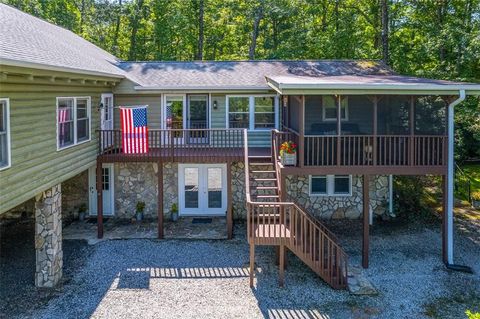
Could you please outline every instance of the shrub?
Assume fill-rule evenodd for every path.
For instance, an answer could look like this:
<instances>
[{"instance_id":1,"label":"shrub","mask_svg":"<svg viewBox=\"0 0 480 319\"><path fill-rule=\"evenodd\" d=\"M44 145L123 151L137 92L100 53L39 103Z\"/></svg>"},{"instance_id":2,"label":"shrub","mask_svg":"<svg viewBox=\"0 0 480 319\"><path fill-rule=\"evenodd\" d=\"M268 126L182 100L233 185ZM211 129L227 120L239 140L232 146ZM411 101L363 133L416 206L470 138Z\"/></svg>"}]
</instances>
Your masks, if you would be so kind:
<instances>
[{"instance_id":1,"label":"shrub","mask_svg":"<svg viewBox=\"0 0 480 319\"><path fill-rule=\"evenodd\" d=\"M427 203L427 195L426 188L432 184L432 179L427 176L395 176L394 182L395 198L395 211L399 217L409 220L422 220L431 222L432 221L437 220L431 207Z\"/></svg>"},{"instance_id":2,"label":"shrub","mask_svg":"<svg viewBox=\"0 0 480 319\"><path fill-rule=\"evenodd\" d=\"M140 213L144 211L145 207L145 202L139 201L138 203L137 201L136 208L137 212L141 212Z\"/></svg>"},{"instance_id":3,"label":"shrub","mask_svg":"<svg viewBox=\"0 0 480 319\"><path fill-rule=\"evenodd\" d=\"M468 319L480 319L480 312L475 312L475 313L469 310L468 310L464 313L466 313Z\"/></svg>"},{"instance_id":4,"label":"shrub","mask_svg":"<svg viewBox=\"0 0 480 319\"><path fill-rule=\"evenodd\" d=\"M480 191L475 191L477 192L474 192L471 194L472 200L476 201L480 201Z\"/></svg>"}]
</instances>

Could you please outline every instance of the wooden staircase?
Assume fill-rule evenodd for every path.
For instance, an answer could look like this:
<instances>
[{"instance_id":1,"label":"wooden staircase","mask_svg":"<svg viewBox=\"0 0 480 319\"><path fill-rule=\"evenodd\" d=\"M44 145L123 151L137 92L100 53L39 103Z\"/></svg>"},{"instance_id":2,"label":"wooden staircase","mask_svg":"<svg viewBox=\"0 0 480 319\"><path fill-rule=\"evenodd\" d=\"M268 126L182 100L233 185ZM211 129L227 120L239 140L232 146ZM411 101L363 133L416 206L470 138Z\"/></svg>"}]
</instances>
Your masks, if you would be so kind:
<instances>
[{"instance_id":1,"label":"wooden staircase","mask_svg":"<svg viewBox=\"0 0 480 319\"><path fill-rule=\"evenodd\" d=\"M344 289L347 285L347 256L339 244L334 234L330 231L318 220L292 201L281 202L282 195L277 158L276 154L267 157L251 156L245 155L245 161L247 204L247 230L250 247L250 286L253 286L255 245L271 245L280 247L280 285L283 285L284 259L285 248L289 249L334 289Z\"/></svg>"}]
</instances>

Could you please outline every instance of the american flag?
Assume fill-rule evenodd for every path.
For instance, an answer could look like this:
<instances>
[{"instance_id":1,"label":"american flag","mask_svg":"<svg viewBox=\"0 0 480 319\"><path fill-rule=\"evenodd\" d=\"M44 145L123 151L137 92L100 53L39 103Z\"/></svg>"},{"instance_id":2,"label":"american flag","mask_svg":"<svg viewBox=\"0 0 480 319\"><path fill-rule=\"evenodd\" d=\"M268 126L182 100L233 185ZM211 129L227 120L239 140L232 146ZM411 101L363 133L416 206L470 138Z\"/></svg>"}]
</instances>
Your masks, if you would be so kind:
<instances>
[{"instance_id":1,"label":"american flag","mask_svg":"<svg viewBox=\"0 0 480 319\"><path fill-rule=\"evenodd\" d=\"M148 153L148 141L147 118L147 106L140 106L138 107L132 107L128 108L124 107L120 107L121 121L122 137L123 153L129 154Z\"/></svg>"}]
</instances>

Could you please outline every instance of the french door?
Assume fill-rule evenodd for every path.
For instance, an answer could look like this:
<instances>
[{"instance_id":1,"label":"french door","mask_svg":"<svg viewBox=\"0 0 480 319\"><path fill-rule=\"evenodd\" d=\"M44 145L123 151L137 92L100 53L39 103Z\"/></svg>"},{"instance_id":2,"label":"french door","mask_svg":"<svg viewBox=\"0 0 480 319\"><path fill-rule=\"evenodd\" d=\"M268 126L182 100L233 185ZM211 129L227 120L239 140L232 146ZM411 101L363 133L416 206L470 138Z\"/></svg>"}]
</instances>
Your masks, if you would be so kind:
<instances>
[{"instance_id":1,"label":"french door","mask_svg":"<svg viewBox=\"0 0 480 319\"><path fill-rule=\"evenodd\" d=\"M185 216L203 216L220 215L222 216L226 214L227 201L226 186L226 164L179 164L179 214Z\"/></svg>"},{"instance_id":2,"label":"french door","mask_svg":"<svg viewBox=\"0 0 480 319\"><path fill-rule=\"evenodd\" d=\"M113 94L101 94L101 102L103 106L101 109L101 130L113 130L114 126L113 111ZM101 139L102 143L101 147L102 150L109 147L113 145L113 134L107 134Z\"/></svg>"},{"instance_id":3,"label":"french door","mask_svg":"<svg viewBox=\"0 0 480 319\"><path fill-rule=\"evenodd\" d=\"M163 108L163 127L166 129L180 130L187 129L195 130L202 129L208 129L208 95L172 95L168 94L164 95ZM186 134L182 131L173 131L172 136L174 144L192 143L207 143L207 136L206 132L200 131L191 131Z\"/></svg>"}]
</instances>

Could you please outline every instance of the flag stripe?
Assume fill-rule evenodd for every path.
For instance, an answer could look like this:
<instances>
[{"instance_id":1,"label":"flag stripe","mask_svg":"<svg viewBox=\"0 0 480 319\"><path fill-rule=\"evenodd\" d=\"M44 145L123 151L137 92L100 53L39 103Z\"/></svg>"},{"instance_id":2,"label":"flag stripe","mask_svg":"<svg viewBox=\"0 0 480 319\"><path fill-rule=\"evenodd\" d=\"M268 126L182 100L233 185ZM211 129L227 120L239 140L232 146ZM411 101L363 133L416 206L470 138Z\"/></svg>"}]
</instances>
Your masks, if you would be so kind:
<instances>
[{"instance_id":1,"label":"flag stripe","mask_svg":"<svg viewBox=\"0 0 480 319\"><path fill-rule=\"evenodd\" d=\"M148 151L147 117L146 107L128 108L121 108L121 118L122 140L122 148L124 153L129 154L147 153Z\"/></svg>"}]
</instances>

